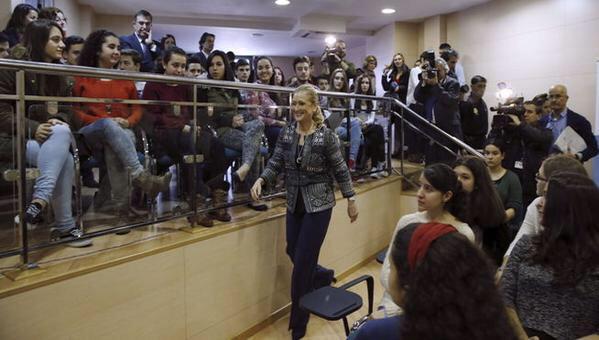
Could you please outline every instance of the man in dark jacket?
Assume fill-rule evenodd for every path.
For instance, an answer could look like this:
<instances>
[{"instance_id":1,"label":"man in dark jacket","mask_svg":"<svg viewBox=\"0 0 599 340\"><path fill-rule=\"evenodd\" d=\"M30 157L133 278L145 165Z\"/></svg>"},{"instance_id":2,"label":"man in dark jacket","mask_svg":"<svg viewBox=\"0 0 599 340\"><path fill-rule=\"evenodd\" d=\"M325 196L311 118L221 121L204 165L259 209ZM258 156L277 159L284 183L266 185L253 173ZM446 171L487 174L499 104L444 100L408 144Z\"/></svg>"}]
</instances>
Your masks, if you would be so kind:
<instances>
[{"instance_id":1,"label":"man in dark jacket","mask_svg":"<svg viewBox=\"0 0 599 340\"><path fill-rule=\"evenodd\" d=\"M542 162L548 155L552 140L552 131L540 123L540 119L542 116L542 106L538 106L532 101L527 101L523 103L525 110L523 117L523 122L517 115L509 115L512 119L512 125L519 138L521 154L520 159L515 166L520 170L518 172L522 186L523 200L523 206L527 207L537 196L536 191L536 184L535 177L540 167Z\"/></svg>"},{"instance_id":2,"label":"man in dark jacket","mask_svg":"<svg viewBox=\"0 0 599 340\"><path fill-rule=\"evenodd\" d=\"M567 108L567 102L569 98L567 94L567 88L563 85L553 85L549 91L549 99L552 112L550 116L544 117L541 123L552 131L554 143L563 131L568 127L572 129L583 139L586 144L586 149L579 152L573 152L570 150L560 150L554 145L551 151L553 153L563 153L584 162L595 156L599 153L597 143L592 131L591 125L587 119Z\"/></svg>"},{"instance_id":3,"label":"man in dark jacket","mask_svg":"<svg viewBox=\"0 0 599 340\"><path fill-rule=\"evenodd\" d=\"M461 125L464 136L464 141L475 149L483 149L486 136L488 132L488 108L483 98L486 88L487 80L478 74L471 79L471 93L467 100L461 101L459 105L460 111Z\"/></svg>"},{"instance_id":4,"label":"man in dark jacket","mask_svg":"<svg viewBox=\"0 0 599 340\"><path fill-rule=\"evenodd\" d=\"M459 96L460 86L457 80L447 76L449 67L445 61L441 58L436 58L436 72L423 71L421 80L415 89L414 98L419 102L423 103L424 109L424 114L427 120L435 125L447 133L459 139L462 139L461 125L459 115ZM429 142L426 154L426 165L441 162L451 164L455 159L455 155L435 143ZM433 137L434 139L455 152L457 151L457 146L446 137L435 131L424 127L426 133Z\"/></svg>"},{"instance_id":5,"label":"man in dark jacket","mask_svg":"<svg viewBox=\"0 0 599 340\"><path fill-rule=\"evenodd\" d=\"M130 35L120 37L121 49L132 49L137 51L142 57L141 72L153 72L156 58L160 55L161 52L158 41L152 40L151 30L152 28L152 16L147 10L140 10L135 14L133 23L134 33Z\"/></svg>"}]
</instances>

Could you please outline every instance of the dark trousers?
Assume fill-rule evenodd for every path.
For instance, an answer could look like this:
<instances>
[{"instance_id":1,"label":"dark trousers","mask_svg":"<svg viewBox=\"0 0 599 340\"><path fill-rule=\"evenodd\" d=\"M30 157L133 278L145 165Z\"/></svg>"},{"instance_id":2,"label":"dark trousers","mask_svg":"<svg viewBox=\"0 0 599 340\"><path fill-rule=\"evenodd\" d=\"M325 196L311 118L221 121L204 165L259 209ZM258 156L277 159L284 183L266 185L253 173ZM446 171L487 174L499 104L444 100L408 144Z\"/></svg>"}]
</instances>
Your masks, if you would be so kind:
<instances>
[{"instance_id":1,"label":"dark trousers","mask_svg":"<svg viewBox=\"0 0 599 340\"><path fill-rule=\"evenodd\" d=\"M332 214L332 208L320 212L312 213L293 213L287 212L286 223L287 253L293 263L293 269L291 283L291 295L292 305L289 326L290 329L298 329L305 328L309 319L309 313L300 309L299 304L300 298L314 289L314 282L319 280L320 276L327 275L327 269L317 265L320 249L324 240Z\"/></svg>"},{"instance_id":2,"label":"dark trousers","mask_svg":"<svg viewBox=\"0 0 599 340\"><path fill-rule=\"evenodd\" d=\"M385 162L385 141L384 130L382 126L375 124L370 124L364 129L363 133L365 141L366 156L372 159L372 166L376 167L379 162Z\"/></svg>"}]
</instances>

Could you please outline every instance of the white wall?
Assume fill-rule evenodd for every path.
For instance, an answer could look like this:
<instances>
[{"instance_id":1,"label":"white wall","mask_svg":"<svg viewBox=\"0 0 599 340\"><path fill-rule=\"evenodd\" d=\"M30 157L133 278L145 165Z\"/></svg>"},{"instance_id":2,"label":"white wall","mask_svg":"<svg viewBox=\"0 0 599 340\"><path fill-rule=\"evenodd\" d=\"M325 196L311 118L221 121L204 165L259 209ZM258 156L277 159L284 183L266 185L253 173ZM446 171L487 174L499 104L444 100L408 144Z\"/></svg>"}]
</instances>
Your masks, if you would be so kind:
<instances>
[{"instance_id":1,"label":"white wall","mask_svg":"<svg viewBox=\"0 0 599 340\"><path fill-rule=\"evenodd\" d=\"M497 0L473 8L452 14L447 16L447 39L461 54L467 79L477 74L485 75L489 82L485 99L491 105L495 104L494 92L498 81L506 81L510 83L515 92L528 98L547 91L552 84L563 83L568 87L570 99L568 104L571 109L585 116L594 125L595 119L596 59L599 55L599 0Z\"/></svg>"}]
</instances>

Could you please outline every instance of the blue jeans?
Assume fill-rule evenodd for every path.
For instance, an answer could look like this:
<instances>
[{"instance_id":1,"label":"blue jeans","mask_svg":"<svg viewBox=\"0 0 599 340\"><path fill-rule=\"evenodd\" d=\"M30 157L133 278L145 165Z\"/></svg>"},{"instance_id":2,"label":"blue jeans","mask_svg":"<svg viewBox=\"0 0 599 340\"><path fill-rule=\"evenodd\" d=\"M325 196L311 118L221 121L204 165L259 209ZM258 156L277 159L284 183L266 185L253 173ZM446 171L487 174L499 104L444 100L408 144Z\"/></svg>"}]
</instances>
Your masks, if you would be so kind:
<instances>
[{"instance_id":1,"label":"blue jeans","mask_svg":"<svg viewBox=\"0 0 599 340\"><path fill-rule=\"evenodd\" d=\"M350 146L349 159L356 161L358 154L360 145L362 141L362 137L361 124L358 118L351 118L350 123ZM341 124L335 131L341 140L347 140L347 122L344 118Z\"/></svg>"},{"instance_id":2,"label":"blue jeans","mask_svg":"<svg viewBox=\"0 0 599 340\"><path fill-rule=\"evenodd\" d=\"M111 149L125 167L130 168L132 177L136 177L144 170L138 159L134 143L128 133L114 121L108 118L103 118L80 129L79 132L84 135L86 142L91 146L95 153L100 150L106 147Z\"/></svg>"},{"instance_id":3,"label":"blue jeans","mask_svg":"<svg viewBox=\"0 0 599 340\"><path fill-rule=\"evenodd\" d=\"M55 125L52 129L52 134L40 145L36 140L28 140L26 148L26 156L28 164L39 167L40 175L37 179L34 186L33 198L43 200L51 205L53 210L57 229L63 231L67 231L74 227L75 225L72 215L72 188L74 176L74 162L69 150L71 145L71 133L69 127L65 125Z\"/></svg>"}]
</instances>

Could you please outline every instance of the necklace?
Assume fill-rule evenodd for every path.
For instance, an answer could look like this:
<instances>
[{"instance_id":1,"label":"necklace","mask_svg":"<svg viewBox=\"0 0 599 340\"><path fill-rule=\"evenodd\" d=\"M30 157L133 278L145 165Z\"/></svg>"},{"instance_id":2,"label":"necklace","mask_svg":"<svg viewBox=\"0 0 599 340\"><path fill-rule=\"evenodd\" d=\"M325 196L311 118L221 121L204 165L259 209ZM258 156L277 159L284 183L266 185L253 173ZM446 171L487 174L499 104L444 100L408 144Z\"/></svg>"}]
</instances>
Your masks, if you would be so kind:
<instances>
[{"instance_id":1,"label":"necklace","mask_svg":"<svg viewBox=\"0 0 599 340\"><path fill-rule=\"evenodd\" d=\"M300 145L298 140L297 150L296 155L296 163L298 166L301 165L303 158L303 151L305 144L305 136L304 139L304 144Z\"/></svg>"}]
</instances>

